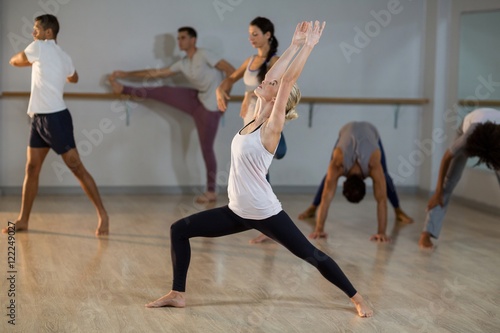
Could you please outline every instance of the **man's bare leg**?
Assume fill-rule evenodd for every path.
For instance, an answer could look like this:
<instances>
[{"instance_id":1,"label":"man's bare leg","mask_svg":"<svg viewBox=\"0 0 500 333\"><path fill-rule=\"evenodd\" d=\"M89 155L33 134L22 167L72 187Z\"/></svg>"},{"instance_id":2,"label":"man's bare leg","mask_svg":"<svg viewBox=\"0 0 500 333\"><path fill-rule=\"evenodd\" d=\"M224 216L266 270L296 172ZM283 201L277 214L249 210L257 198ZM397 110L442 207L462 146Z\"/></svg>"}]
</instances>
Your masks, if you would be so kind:
<instances>
[{"instance_id":1,"label":"man's bare leg","mask_svg":"<svg viewBox=\"0 0 500 333\"><path fill-rule=\"evenodd\" d=\"M28 230L29 219L33 204L38 191L39 176L43 162L49 151L49 148L35 148L27 147L27 160L22 192L22 200L20 214L14 223L16 232ZM8 227L2 229L2 233L8 233Z\"/></svg>"},{"instance_id":2,"label":"man's bare leg","mask_svg":"<svg viewBox=\"0 0 500 333\"><path fill-rule=\"evenodd\" d=\"M74 148L61 155L66 164L79 181L82 188L96 208L99 219L97 228L95 232L96 236L106 235L109 234L109 218L103 204L94 180L85 168L79 157L78 151Z\"/></svg>"},{"instance_id":3,"label":"man's bare leg","mask_svg":"<svg viewBox=\"0 0 500 333\"><path fill-rule=\"evenodd\" d=\"M310 205L305 211L300 214L299 214L298 218L301 220L308 219L306 218L311 218L315 217L316 209L317 211L317 206L313 205Z\"/></svg>"},{"instance_id":4,"label":"man's bare leg","mask_svg":"<svg viewBox=\"0 0 500 333\"><path fill-rule=\"evenodd\" d=\"M372 317L373 315L373 311L364 300L362 296L358 293L356 293L351 299L355 306L359 316L362 317Z\"/></svg>"},{"instance_id":5,"label":"man's bare leg","mask_svg":"<svg viewBox=\"0 0 500 333\"><path fill-rule=\"evenodd\" d=\"M166 307L176 307L181 308L185 307L185 293L172 290L169 293L154 301L149 303L145 304L145 307L151 308Z\"/></svg>"},{"instance_id":6,"label":"man's bare leg","mask_svg":"<svg viewBox=\"0 0 500 333\"><path fill-rule=\"evenodd\" d=\"M217 198L217 193L208 191L204 193L196 198L196 203L203 204L216 202Z\"/></svg>"},{"instance_id":7,"label":"man's bare leg","mask_svg":"<svg viewBox=\"0 0 500 333\"><path fill-rule=\"evenodd\" d=\"M431 240L431 234L428 232L424 232L426 231L422 232L418 243L421 248L432 249L434 246Z\"/></svg>"},{"instance_id":8,"label":"man's bare leg","mask_svg":"<svg viewBox=\"0 0 500 333\"><path fill-rule=\"evenodd\" d=\"M405 213L400 207L394 209L396 217L396 221L401 222L406 224L410 224L414 222L414 220Z\"/></svg>"}]
</instances>

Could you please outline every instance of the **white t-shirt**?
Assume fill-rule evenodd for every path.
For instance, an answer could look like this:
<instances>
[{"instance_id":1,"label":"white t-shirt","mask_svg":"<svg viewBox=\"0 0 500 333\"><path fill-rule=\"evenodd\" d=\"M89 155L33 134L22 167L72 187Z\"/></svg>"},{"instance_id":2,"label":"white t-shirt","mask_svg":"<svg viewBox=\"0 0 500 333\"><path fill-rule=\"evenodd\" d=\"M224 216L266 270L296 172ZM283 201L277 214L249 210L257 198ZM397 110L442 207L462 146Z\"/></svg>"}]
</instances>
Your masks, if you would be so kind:
<instances>
[{"instance_id":1,"label":"white t-shirt","mask_svg":"<svg viewBox=\"0 0 500 333\"><path fill-rule=\"evenodd\" d=\"M231 146L231 164L228 182L228 192L229 202L228 206L234 213L243 218L257 220L266 219L279 213L282 209L281 203L273 192L272 188L265 176L273 159L273 154L266 150L261 141L261 133L260 128L251 133L243 135L239 131L233 139Z\"/></svg>"},{"instance_id":2,"label":"white t-shirt","mask_svg":"<svg viewBox=\"0 0 500 333\"><path fill-rule=\"evenodd\" d=\"M455 155L462 152L465 147L468 138L475 129L477 124L483 124L481 123L491 122L496 124L500 124L500 110L489 108L481 108L473 111L466 115L463 121L461 130L458 137L453 143L449 149L452 154Z\"/></svg>"},{"instance_id":3,"label":"white t-shirt","mask_svg":"<svg viewBox=\"0 0 500 333\"><path fill-rule=\"evenodd\" d=\"M198 90L198 97L200 101L208 111L218 111L216 96L216 89L222 81L222 73L214 67L221 59L220 57L209 51L202 48L198 48L191 59L186 56L169 67L170 70L174 72L182 72L194 89Z\"/></svg>"},{"instance_id":4,"label":"white t-shirt","mask_svg":"<svg viewBox=\"0 0 500 333\"><path fill-rule=\"evenodd\" d=\"M67 108L63 98L63 91L67 78L73 75L75 71L71 58L56 44L55 40L36 40L26 47L24 51L28 60L32 65L31 94L28 109L28 113L32 118L34 114L46 114L61 111Z\"/></svg>"}]
</instances>

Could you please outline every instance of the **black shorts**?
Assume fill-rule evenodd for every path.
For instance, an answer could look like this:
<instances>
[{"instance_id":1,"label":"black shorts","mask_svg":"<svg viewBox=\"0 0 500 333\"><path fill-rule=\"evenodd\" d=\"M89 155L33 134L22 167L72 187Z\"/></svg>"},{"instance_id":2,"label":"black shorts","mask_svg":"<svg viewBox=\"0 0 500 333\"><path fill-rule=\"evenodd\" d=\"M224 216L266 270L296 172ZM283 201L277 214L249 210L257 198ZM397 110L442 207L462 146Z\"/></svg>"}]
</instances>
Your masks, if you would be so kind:
<instances>
[{"instance_id":1,"label":"black shorts","mask_svg":"<svg viewBox=\"0 0 500 333\"><path fill-rule=\"evenodd\" d=\"M61 155L76 147L73 132L72 118L67 108L66 110L48 114L35 114L32 119L29 143L29 147L34 148L52 148L57 154Z\"/></svg>"}]
</instances>

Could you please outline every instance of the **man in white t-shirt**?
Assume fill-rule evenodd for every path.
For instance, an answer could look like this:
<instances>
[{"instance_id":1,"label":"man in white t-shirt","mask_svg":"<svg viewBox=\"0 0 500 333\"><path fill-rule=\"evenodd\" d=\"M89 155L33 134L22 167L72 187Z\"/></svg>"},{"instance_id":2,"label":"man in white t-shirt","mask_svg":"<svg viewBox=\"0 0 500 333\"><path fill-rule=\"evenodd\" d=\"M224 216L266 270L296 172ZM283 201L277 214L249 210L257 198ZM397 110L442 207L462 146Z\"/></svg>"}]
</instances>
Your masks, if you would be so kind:
<instances>
[{"instance_id":1,"label":"man in white t-shirt","mask_svg":"<svg viewBox=\"0 0 500 333\"><path fill-rule=\"evenodd\" d=\"M109 78L114 93L154 99L171 106L191 116L195 122L206 170L207 187L206 192L195 200L199 203L216 202L216 160L213 146L222 113L218 109L215 92L223 78L222 73L227 77L235 71L234 67L223 59L206 49L196 47L197 33L192 27L180 27L178 31L178 41L179 49L187 55L169 67L160 69L152 69L133 71L115 71ZM162 86L158 87L138 87L124 86L116 81L116 78L164 78L181 72L194 88Z\"/></svg>"},{"instance_id":2,"label":"man in white t-shirt","mask_svg":"<svg viewBox=\"0 0 500 333\"><path fill-rule=\"evenodd\" d=\"M27 161L26 170L22 193L22 204L19 216L15 222L10 222L7 228L2 229L3 234L14 228L16 232L28 229L29 218L34 200L37 193L39 176L44 160L51 148L60 156L79 181L81 186L96 208L98 215L98 225L95 232L96 236L105 235L109 233L109 219L92 176L87 171L81 161L74 141L72 119L63 99L63 90L66 82L74 83L78 82L78 75L69 56L57 45L56 40L59 29L59 24L56 17L49 14L36 17L33 30L34 41L23 50L11 58L10 64L17 67L32 66L31 94L28 109L28 113L32 120L31 131L27 153Z\"/></svg>"},{"instance_id":3,"label":"man in white t-shirt","mask_svg":"<svg viewBox=\"0 0 500 333\"><path fill-rule=\"evenodd\" d=\"M431 238L438 238L442 227L442 224L452 192L460 179L466 164L468 158L473 157L479 157L479 163L485 163L487 167L495 171L499 183L500 185L500 111L495 109L487 108L481 108L473 111L465 117L458 136L442 158L435 192L428 202L428 211L424 228L419 241L419 246L425 248L433 248Z\"/></svg>"}]
</instances>

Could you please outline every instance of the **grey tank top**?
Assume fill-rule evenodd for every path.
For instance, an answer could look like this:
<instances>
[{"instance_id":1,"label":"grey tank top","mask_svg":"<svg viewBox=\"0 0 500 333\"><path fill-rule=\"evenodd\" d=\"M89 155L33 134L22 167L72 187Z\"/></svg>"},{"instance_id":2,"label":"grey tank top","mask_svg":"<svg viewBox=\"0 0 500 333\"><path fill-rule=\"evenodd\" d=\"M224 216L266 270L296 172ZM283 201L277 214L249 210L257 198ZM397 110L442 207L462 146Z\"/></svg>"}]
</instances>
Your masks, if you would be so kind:
<instances>
[{"instance_id":1,"label":"grey tank top","mask_svg":"<svg viewBox=\"0 0 500 333\"><path fill-rule=\"evenodd\" d=\"M342 127L340 131L337 143L335 148L340 148L343 153L343 158L344 176L345 176L357 161L361 167L363 175L366 179L369 173L369 162L371 156L375 150L379 149L379 141L380 137L378 132L374 126L367 122L350 122Z\"/></svg>"}]
</instances>

